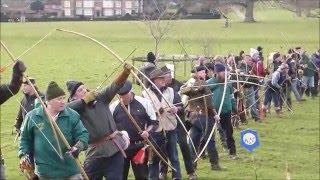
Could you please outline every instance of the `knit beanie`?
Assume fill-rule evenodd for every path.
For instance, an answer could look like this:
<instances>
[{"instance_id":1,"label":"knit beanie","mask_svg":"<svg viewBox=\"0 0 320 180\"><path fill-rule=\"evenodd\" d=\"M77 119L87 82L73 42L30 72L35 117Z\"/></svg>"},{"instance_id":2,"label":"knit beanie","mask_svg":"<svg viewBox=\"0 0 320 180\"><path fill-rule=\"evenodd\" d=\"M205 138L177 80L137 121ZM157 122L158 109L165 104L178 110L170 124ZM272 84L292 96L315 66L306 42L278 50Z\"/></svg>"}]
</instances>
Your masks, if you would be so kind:
<instances>
[{"instance_id":1,"label":"knit beanie","mask_svg":"<svg viewBox=\"0 0 320 180\"><path fill-rule=\"evenodd\" d=\"M214 68L215 66L215 72L218 73L224 71L225 71L225 66L222 64L218 64L220 63L216 64L215 64Z\"/></svg>"},{"instance_id":2,"label":"knit beanie","mask_svg":"<svg viewBox=\"0 0 320 180\"><path fill-rule=\"evenodd\" d=\"M78 81L72 80L70 80L66 82L67 89L70 94L70 97L74 97L73 96L77 90L82 84L83 86L83 83Z\"/></svg>"},{"instance_id":3,"label":"knit beanie","mask_svg":"<svg viewBox=\"0 0 320 180\"><path fill-rule=\"evenodd\" d=\"M156 58L154 54L155 53L149 52L147 55L147 61L151 63L155 63L154 60L155 62Z\"/></svg>"},{"instance_id":4,"label":"knit beanie","mask_svg":"<svg viewBox=\"0 0 320 180\"><path fill-rule=\"evenodd\" d=\"M131 82L127 80L122 87L118 92L119 95L124 95L130 92L132 88L132 83Z\"/></svg>"},{"instance_id":5,"label":"knit beanie","mask_svg":"<svg viewBox=\"0 0 320 180\"><path fill-rule=\"evenodd\" d=\"M48 101L58 97L63 96L65 95L65 91L64 93L63 89L60 88L56 82L52 81L51 81L48 86L45 94L46 100Z\"/></svg>"}]
</instances>

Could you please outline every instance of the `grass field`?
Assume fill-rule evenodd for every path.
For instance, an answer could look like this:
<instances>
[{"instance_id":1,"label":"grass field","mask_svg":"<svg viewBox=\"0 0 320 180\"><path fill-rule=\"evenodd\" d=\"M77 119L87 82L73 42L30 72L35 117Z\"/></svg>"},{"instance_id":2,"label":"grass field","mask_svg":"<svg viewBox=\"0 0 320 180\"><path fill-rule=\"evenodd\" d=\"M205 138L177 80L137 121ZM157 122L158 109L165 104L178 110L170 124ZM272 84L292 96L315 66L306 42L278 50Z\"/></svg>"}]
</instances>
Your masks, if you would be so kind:
<instances>
[{"instance_id":1,"label":"grass field","mask_svg":"<svg viewBox=\"0 0 320 180\"><path fill-rule=\"evenodd\" d=\"M237 17L232 18L231 28L223 28L224 20L184 20L172 21L170 30L160 46L160 54L181 54L182 51L177 41L183 39L186 43L187 51L191 54L203 54L202 44L202 40L212 40L212 54L225 54L231 52L247 51L251 47L263 46L265 54L274 51L286 52L289 46L303 46L309 53L319 48L319 19L296 19L290 12L273 9L260 9L256 13L257 23L251 24L242 23ZM256 161L257 174L259 179L285 179L286 163L288 166L292 179L319 179L319 99L308 99L303 103L294 105L294 114L285 112L283 119L276 119L273 112L263 124L254 124L251 120L247 127L258 129L261 145L254 154ZM36 78L40 89L44 90L49 80L55 80L65 88L65 82L69 79L81 80L91 88L95 88L119 63L109 53L85 39L69 34L55 31L48 38L22 58L27 66L27 74ZM91 36L103 42L124 58L135 48L137 49L133 56L141 56L153 49L153 41L144 23L133 21L128 22L68 22L26 23L22 24L6 23L1 24L1 38L13 52L16 57L46 34L56 28L63 28L78 31ZM240 130L235 130L234 135L240 159L236 161L229 160L226 152L219 146L219 153L222 167L226 167L226 171L217 172L211 171L207 160L201 160L197 173L200 179L254 179L254 173L250 154L241 148L239 142ZM17 144L13 143L14 135L10 135L18 108L17 100L21 98L21 93L1 106L1 148L5 158L7 169L6 173L9 180L24 179L18 169ZM7 65L11 61L1 48L1 66ZM1 74L1 83L7 82L12 73L10 69ZM182 66L178 66L177 80L185 80L189 77L183 77ZM186 178L184 167L181 160L181 167Z\"/></svg>"}]
</instances>

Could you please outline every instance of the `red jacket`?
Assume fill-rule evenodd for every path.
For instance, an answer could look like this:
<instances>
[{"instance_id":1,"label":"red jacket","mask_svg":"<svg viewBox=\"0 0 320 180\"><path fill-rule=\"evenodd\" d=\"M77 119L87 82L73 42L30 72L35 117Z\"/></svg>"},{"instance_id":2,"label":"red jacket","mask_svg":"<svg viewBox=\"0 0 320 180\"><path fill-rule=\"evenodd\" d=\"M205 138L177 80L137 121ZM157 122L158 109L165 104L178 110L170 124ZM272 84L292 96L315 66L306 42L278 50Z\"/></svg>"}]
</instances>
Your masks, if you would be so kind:
<instances>
[{"instance_id":1,"label":"red jacket","mask_svg":"<svg viewBox=\"0 0 320 180\"><path fill-rule=\"evenodd\" d=\"M263 63L263 61L259 61L255 63L255 69L254 67L257 76L264 77L266 74Z\"/></svg>"}]
</instances>

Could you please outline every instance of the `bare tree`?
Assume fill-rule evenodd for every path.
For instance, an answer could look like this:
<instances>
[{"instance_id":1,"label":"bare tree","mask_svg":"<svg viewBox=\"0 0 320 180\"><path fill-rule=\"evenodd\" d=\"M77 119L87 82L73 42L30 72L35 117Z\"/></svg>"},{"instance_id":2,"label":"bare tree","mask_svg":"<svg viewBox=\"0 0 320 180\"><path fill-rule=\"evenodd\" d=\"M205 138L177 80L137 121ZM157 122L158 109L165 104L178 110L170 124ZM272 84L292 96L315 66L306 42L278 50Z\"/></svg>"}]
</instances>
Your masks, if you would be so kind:
<instances>
[{"instance_id":1,"label":"bare tree","mask_svg":"<svg viewBox=\"0 0 320 180\"><path fill-rule=\"evenodd\" d=\"M253 13L254 9L254 3L257 1L255 0L247 0L245 7L246 9L245 16L245 20L243 21L248 22L252 22L256 21L254 19Z\"/></svg>"},{"instance_id":2,"label":"bare tree","mask_svg":"<svg viewBox=\"0 0 320 180\"><path fill-rule=\"evenodd\" d=\"M318 0L183 0L185 4L185 7L186 11L194 12L195 11L205 11L208 9L219 9L224 8L230 6L232 7L237 6L243 7L245 12L244 15L244 22L255 22L254 13L254 9L255 5L257 2L261 2L265 4L267 3L274 2L273 4L277 4L276 5L296 13L298 17L304 14L307 16L311 16L310 10L319 9L320 7L320 1ZM313 16L319 17L320 15L318 14L317 14Z\"/></svg>"},{"instance_id":3,"label":"bare tree","mask_svg":"<svg viewBox=\"0 0 320 180\"><path fill-rule=\"evenodd\" d=\"M165 37L165 36L168 32L172 26L172 19L175 18L179 10L176 10L174 13L172 10L172 4L169 3L169 1L159 1L162 3L160 3L155 0L154 1L156 11L149 15L143 14L143 20L148 27L151 35L154 40L154 44L155 48L154 53L157 57L158 56L159 50L159 46L162 41Z\"/></svg>"},{"instance_id":4,"label":"bare tree","mask_svg":"<svg viewBox=\"0 0 320 180\"><path fill-rule=\"evenodd\" d=\"M254 16L253 11L254 13L254 8L255 2L260 1L267 1L265 0L206 0L202 1L198 0L184 0L184 1L186 4L185 9L192 11L195 9L199 10L200 9L203 11L207 11L209 10L223 8L227 6L233 5L240 6L244 8L245 8L245 16L244 21L247 22L254 22ZM197 7L199 8L194 8Z\"/></svg>"},{"instance_id":5,"label":"bare tree","mask_svg":"<svg viewBox=\"0 0 320 180\"><path fill-rule=\"evenodd\" d=\"M151 35L154 40L154 52L157 57L158 54L159 47L161 40L163 40L165 35L166 35L169 30L170 21L164 21L160 18L165 14L165 10L159 17L158 19L154 20L145 18L144 20L147 25L149 29L149 31Z\"/></svg>"},{"instance_id":6,"label":"bare tree","mask_svg":"<svg viewBox=\"0 0 320 180\"><path fill-rule=\"evenodd\" d=\"M213 39L211 38L203 38L201 42L203 48L203 52L206 57L209 57L211 55L213 44Z\"/></svg>"},{"instance_id":7,"label":"bare tree","mask_svg":"<svg viewBox=\"0 0 320 180\"><path fill-rule=\"evenodd\" d=\"M286 9L295 13L296 13L297 16L300 17L304 14L308 17L312 15L311 14L310 11L315 9L319 9L320 7L320 1L318 0L277 0L277 1L282 8ZM319 13L318 16L319 18Z\"/></svg>"}]
</instances>

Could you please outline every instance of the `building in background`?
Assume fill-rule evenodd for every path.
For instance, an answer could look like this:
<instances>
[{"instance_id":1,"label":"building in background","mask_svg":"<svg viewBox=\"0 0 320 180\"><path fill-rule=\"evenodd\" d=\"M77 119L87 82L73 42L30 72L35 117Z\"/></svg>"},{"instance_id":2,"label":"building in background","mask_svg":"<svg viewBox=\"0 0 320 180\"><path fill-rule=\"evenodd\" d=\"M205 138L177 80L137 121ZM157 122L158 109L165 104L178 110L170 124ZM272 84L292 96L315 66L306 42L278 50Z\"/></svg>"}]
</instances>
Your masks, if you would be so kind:
<instances>
[{"instance_id":1,"label":"building in background","mask_svg":"<svg viewBox=\"0 0 320 180\"><path fill-rule=\"evenodd\" d=\"M47 0L41 1L41 7L43 4L43 9L36 11L31 9L32 5L36 0L16 1L10 1L6 0L8 1L1 1L1 21L4 22L10 21L19 22L24 22L30 20L28 19L45 18L51 17L55 18L59 18L62 16L61 5L61 0Z\"/></svg>"},{"instance_id":2,"label":"building in background","mask_svg":"<svg viewBox=\"0 0 320 180\"><path fill-rule=\"evenodd\" d=\"M1 1L1 21L20 21L24 22L26 18L26 16L32 16L35 14L34 12L30 10L30 3L22 2L17 2L11 1L13 2L8 2L2 3Z\"/></svg>"},{"instance_id":3,"label":"building in background","mask_svg":"<svg viewBox=\"0 0 320 180\"><path fill-rule=\"evenodd\" d=\"M138 14L142 13L143 9L143 0L62 0L61 5L62 3L62 9L63 13L62 13L64 17L90 17L94 18L105 17L119 16L123 16L127 14L131 15L134 14Z\"/></svg>"},{"instance_id":4,"label":"building in background","mask_svg":"<svg viewBox=\"0 0 320 180\"><path fill-rule=\"evenodd\" d=\"M48 1L44 1L44 8L43 12L44 12L48 15L52 16L53 17L62 17L62 13L61 8L62 10L61 1L62 0L46 0Z\"/></svg>"}]
</instances>

